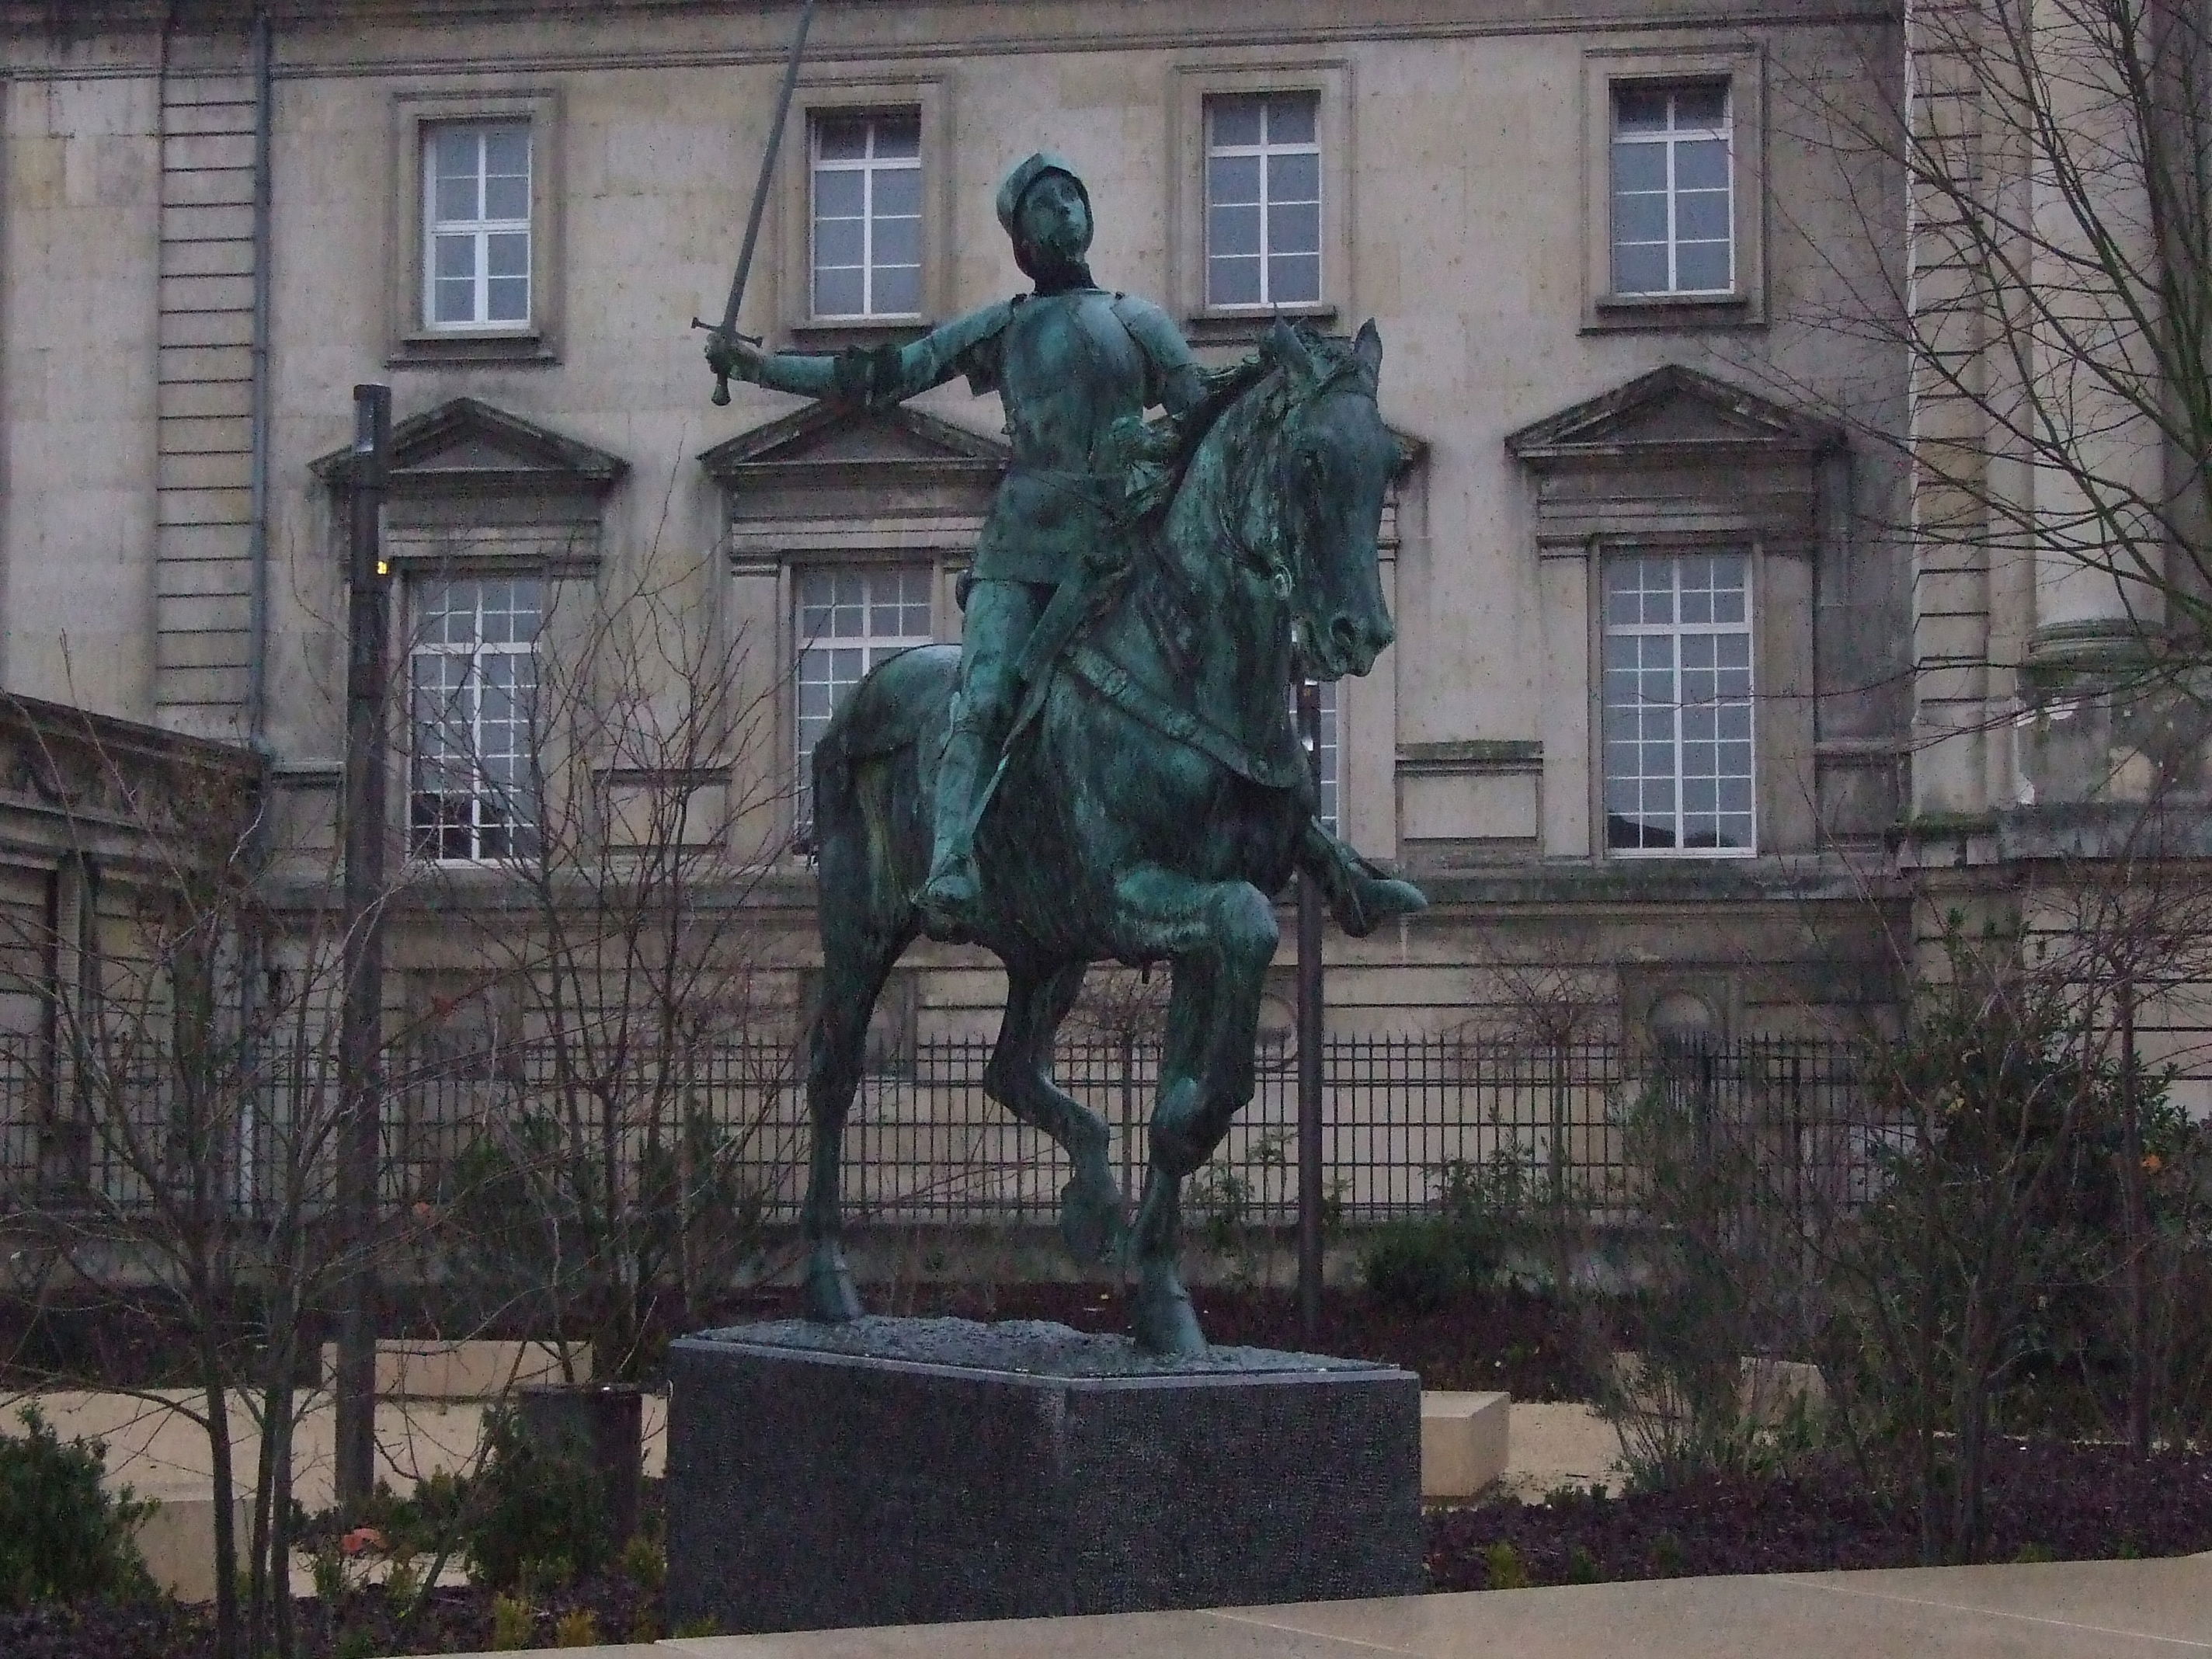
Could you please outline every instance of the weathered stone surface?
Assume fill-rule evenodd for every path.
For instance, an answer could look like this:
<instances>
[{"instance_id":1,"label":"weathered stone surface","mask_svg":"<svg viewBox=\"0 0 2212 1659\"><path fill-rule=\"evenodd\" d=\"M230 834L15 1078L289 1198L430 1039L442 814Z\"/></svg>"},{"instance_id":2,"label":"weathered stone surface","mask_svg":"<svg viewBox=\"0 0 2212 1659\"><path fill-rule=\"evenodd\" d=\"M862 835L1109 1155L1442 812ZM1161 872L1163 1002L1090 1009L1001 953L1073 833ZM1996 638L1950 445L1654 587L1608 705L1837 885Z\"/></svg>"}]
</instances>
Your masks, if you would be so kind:
<instances>
[{"instance_id":1,"label":"weathered stone surface","mask_svg":"<svg viewBox=\"0 0 2212 1659\"><path fill-rule=\"evenodd\" d=\"M724 1631L792 1629L1299 1601L1406 1593L1419 1585L1419 1389L1412 1374L1362 1362L1237 1348L1185 1359L1143 1353L1124 1337L1088 1336L1048 1324L871 1319L830 1328L795 1321L708 1333L672 1347L668 1497L671 1622L710 1618Z\"/></svg>"}]
</instances>

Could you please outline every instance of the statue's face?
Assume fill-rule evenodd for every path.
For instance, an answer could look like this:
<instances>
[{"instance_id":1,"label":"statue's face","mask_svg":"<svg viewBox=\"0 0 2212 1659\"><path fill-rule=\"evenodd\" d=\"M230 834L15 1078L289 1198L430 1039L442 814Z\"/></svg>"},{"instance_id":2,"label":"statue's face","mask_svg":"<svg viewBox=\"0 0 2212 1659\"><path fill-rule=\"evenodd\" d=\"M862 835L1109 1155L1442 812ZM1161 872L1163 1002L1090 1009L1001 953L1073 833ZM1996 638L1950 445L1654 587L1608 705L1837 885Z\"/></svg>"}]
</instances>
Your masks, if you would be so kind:
<instances>
[{"instance_id":1,"label":"statue's face","mask_svg":"<svg viewBox=\"0 0 2212 1659\"><path fill-rule=\"evenodd\" d=\"M1067 174L1054 171L1044 173L1024 191L1016 219L1020 239L1030 247L1061 262L1082 259L1091 243L1093 229L1090 211L1080 186Z\"/></svg>"}]
</instances>

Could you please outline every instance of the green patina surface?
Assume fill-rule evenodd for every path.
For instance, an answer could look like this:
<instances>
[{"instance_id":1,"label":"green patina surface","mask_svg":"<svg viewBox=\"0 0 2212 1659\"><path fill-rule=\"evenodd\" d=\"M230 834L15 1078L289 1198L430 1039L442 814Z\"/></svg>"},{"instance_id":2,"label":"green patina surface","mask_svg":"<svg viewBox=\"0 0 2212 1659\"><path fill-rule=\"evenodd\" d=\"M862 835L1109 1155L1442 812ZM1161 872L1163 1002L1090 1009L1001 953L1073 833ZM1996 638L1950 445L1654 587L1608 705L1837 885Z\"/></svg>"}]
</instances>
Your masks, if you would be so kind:
<instances>
[{"instance_id":1,"label":"green patina surface","mask_svg":"<svg viewBox=\"0 0 2212 1659\"><path fill-rule=\"evenodd\" d=\"M1010 996L986 1086L1000 1103L1061 1143L1074 1170L1063 1195L1062 1235L1080 1258L1127 1251L1134 1335L1157 1352L1205 1351L1179 1273L1180 1193L1250 1097L1259 1000L1278 938L1272 900L1299 868L1318 878L1340 923L1358 933L1426 902L1325 831L1286 708L1293 674L1364 674L1393 639L1376 553L1384 492L1402 457L1376 406L1382 344L1371 323L1351 341L1277 326L1258 356L1222 371L1204 370L1159 308L1098 288L1084 261L1092 233L1089 195L1067 163L1042 154L1018 167L999 195L998 211L1036 291L948 323L911 343L823 356L768 355L721 335L708 349L715 369L791 392L880 408L958 376L1002 397L1014 456L980 537L959 650L931 647L890 659L853 691L814 752L824 996L808 1069L814 1146L805 1212L811 1312L825 1321L855 1318L860 1307L840 1249L840 1136L858 1080L869 1013L892 964L919 933L984 945L1006 964ZM1173 986L1145 1188L1131 1221L1109 1159L1107 1125L1051 1080L1052 1038L1093 961L1170 963Z\"/></svg>"}]
</instances>

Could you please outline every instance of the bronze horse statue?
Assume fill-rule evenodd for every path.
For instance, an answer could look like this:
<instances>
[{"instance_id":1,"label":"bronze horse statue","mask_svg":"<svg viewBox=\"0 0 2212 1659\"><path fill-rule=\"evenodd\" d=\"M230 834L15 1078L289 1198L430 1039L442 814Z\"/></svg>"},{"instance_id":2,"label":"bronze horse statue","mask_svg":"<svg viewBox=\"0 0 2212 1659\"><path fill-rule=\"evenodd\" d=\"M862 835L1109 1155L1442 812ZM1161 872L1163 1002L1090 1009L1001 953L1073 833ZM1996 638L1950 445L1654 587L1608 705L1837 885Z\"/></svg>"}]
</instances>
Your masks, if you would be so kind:
<instances>
[{"instance_id":1,"label":"bronze horse statue","mask_svg":"<svg viewBox=\"0 0 2212 1659\"><path fill-rule=\"evenodd\" d=\"M1135 531L1091 622L1029 702L976 831L984 896L973 937L1005 963L1009 997L984 1085L991 1097L1064 1147L1074 1171L1062 1194L1061 1232L1079 1260L1127 1243L1137 1266L1132 1334L1153 1352L1202 1353L1206 1346L1179 1274L1179 1189L1211 1154L1254 1091L1254 1049L1264 976L1279 942L1273 897L1287 884L1313 804L1311 775L1285 708L1294 666L1326 679L1366 673L1395 635L1380 584L1376 541L1386 490L1402 453L1376 407L1382 345L1371 322L1351 342L1278 325L1194 425L1172 491ZM958 650L939 645L907 652L878 665L849 696L813 753L824 989L806 1075L814 1143L803 1217L809 1315L848 1321L861 1310L840 1243L842 1131L858 1084L870 1015L892 966L921 929L915 899L932 856L934 769L945 743ZM1143 1198L1126 1228L1104 1120L1054 1085L1053 1042L1091 963L1171 963L1172 988Z\"/></svg>"}]
</instances>

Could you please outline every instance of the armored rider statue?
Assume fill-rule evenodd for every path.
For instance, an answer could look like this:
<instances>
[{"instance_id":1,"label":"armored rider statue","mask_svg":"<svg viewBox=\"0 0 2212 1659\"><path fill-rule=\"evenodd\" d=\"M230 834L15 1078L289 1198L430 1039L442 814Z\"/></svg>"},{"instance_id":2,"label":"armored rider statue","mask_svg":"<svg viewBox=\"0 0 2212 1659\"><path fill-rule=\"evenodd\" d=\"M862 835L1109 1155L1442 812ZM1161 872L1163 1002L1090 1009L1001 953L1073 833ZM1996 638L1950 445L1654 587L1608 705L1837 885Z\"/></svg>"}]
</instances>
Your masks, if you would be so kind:
<instances>
[{"instance_id":1,"label":"armored rider statue","mask_svg":"<svg viewBox=\"0 0 2212 1659\"><path fill-rule=\"evenodd\" d=\"M1207 380L1172 320L1156 305L1097 288L1085 261L1094 232L1088 190L1067 161L1041 152L1018 164L998 191L996 211L1035 292L981 308L904 346L851 349L835 356L763 353L741 340L718 335L708 349L714 370L787 392L884 409L964 373L975 393L1000 392L1014 453L978 541L965 601L962 659L947 747L938 775L932 866L916 902L928 931L945 939L967 933L981 892L973 838L998 751L1019 699L1023 648L1058 588L1089 562L1110 564L1120 547L1128 425L1155 406L1184 415L1204 398ZM1303 836L1298 862L1319 876L1338 922L1355 936L1426 903L1416 888L1383 875L1312 820Z\"/></svg>"}]
</instances>

